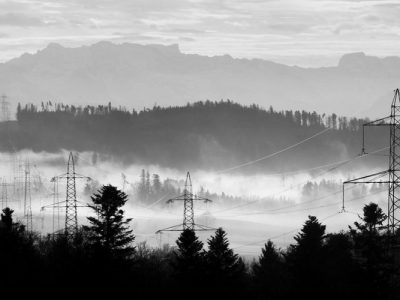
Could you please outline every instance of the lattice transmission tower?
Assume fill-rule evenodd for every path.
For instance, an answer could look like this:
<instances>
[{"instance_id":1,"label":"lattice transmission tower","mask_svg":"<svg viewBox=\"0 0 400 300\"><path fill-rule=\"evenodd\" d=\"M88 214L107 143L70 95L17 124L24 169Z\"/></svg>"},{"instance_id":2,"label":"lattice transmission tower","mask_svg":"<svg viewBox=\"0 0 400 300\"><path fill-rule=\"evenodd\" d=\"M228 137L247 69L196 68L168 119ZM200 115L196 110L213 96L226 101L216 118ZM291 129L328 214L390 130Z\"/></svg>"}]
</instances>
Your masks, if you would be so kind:
<instances>
[{"instance_id":1,"label":"lattice transmission tower","mask_svg":"<svg viewBox=\"0 0 400 300\"><path fill-rule=\"evenodd\" d=\"M10 104L7 100L7 97L4 93L1 97L0 106L0 120L4 122L9 121L10 119Z\"/></svg>"},{"instance_id":2,"label":"lattice transmission tower","mask_svg":"<svg viewBox=\"0 0 400 300\"><path fill-rule=\"evenodd\" d=\"M43 210L48 207L53 207L53 214L55 213L54 208L58 208L60 207L65 208L65 222L64 233L68 239L72 239L76 234L78 230L78 213L77 211L78 207L87 207L87 204L79 202L77 199L76 186L76 179L85 179L90 180L90 178L86 176L81 175L75 172L75 161L72 153L70 151L67 166L67 173L53 177L50 181L58 183L58 179L66 179L66 200L48 205L41 208Z\"/></svg>"},{"instance_id":3,"label":"lattice transmission tower","mask_svg":"<svg viewBox=\"0 0 400 300\"><path fill-rule=\"evenodd\" d=\"M7 207L8 207L8 201L9 203L8 194L8 185L4 177L3 179L2 177L1 182L1 208L3 209Z\"/></svg>"},{"instance_id":4,"label":"lattice transmission tower","mask_svg":"<svg viewBox=\"0 0 400 300\"><path fill-rule=\"evenodd\" d=\"M343 184L343 210L344 208L344 188L345 184L370 183L383 183L388 184L387 221L387 229L390 234L394 235L400 227L400 92L398 88L394 92L394 97L391 106L391 114L386 117L378 119L374 121L363 124L363 142L361 155L367 154L365 148L365 128L368 126L385 126L390 128L389 164L389 168L386 170L372 174L346 181Z\"/></svg>"},{"instance_id":5,"label":"lattice transmission tower","mask_svg":"<svg viewBox=\"0 0 400 300\"><path fill-rule=\"evenodd\" d=\"M158 230L156 233L161 233L167 231L182 231L188 229L196 231L205 231L214 230L216 229L204 225L196 224L194 216L194 201L202 201L207 203L212 202L212 200L194 195L192 189L192 183L189 171L187 173L183 194L177 197L167 200L167 203L172 203L175 201L183 201L183 207L184 205L183 214L183 220L182 224L175 225L173 226Z\"/></svg>"},{"instance_id":6,"label":"lattice transmission tower","mask_svg":"<svg viewBox=\"0 0 400 300\"><path fill-rule=\"evenodd\" d=\"M30 165L28 161L26 163L25 161L24 180L24 217L26 229L29 233L33 231L33 222L32 207L31 186L31 178Z\"/></svg>"}]
</instances>

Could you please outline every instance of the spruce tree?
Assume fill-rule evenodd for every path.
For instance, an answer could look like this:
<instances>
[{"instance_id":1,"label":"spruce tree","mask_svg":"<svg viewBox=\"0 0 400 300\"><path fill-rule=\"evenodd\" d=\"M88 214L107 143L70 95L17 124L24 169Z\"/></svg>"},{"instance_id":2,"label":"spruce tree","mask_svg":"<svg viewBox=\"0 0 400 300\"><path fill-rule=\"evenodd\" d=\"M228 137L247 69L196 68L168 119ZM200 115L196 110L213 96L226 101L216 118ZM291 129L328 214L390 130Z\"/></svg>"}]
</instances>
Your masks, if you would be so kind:
<instances>
[{"instance_id":1,"label":"spruce tree","mask_svg":"<svg viewBox=\"0 0 400 300\"><path fill-rule=\"evenodd\" d=\"M257 263L253 264L252 269L255 281L257 292L261 298L281 299L288 296L289 284L288 276L282 255L276 248L272 241L268 240L264 247Z\"/></svg>"},{"instance_id":2,"label":"spruce tree","mask_svg":"<svg viewBox=\"0 0 400 300\"><path fill-rule=\"evenodd\" d=\"M205 254L207 272L207 283L211 289L217 291L218 296L230 297L234 296L238 296L238 293L243 292L243 286L242 284L244 279L245 269L242 259L236 254L233 251L230 247L226 232L222 228L218 228L215 233L208 241L208 250Z\"/></svg>"},{"instance_id":3,"label":"spruce tree","mask_svg":"<svg viewBox=\"0 0 400 300\"><path fill-rule=\"evenodd\" d=\"M153 186L154 193L157 195L160 193L162 186L160 179L160 176L157 174L153 174L152 186Z\"/></svg>"},{"instance_id":4,"label":"spruce tree","mask_svg":"<svg viewBox=\"0 0 400 300\"><path fill-rule=\"evenodd\" d=\"M293 275L296 292L304 296L305 295L311 292L317 297L322 297L323 289L322 283L323 281L323 269L322 265L324 260L323 253L323 248L326 226L321 224L315 216L309 216L299 233L294 238L297 243L290 246L286 257Z\"/></svg>"},{"instance_id":5,"label":"spruce tree","mask_svg":"<svg viewBox=\"0 0 400 300\"><path fill-rule=\"evenodd\" d=\"M192 289L194 284L198 284L203 281L204 276L204 256L202 251L203 247L203 243L199 240L194 231L190 229L185 229L180 235L176 243L178 247L175 257L174 270L175 268L175 274L179 282L181 282L185 289Z\"/></svg>"},{"instance_id":6,"label":"spruce tree","mask_svg":"<svg viewBox=\"0 0 400 300\"><path fill-rule=\"evenodd\" d=\"M176 243L178 247L178 256L177 254L178 259L186 263L194 262L198 260L203 256L201 251L203 247L203 243L199 240L194 231L190 229L184 229L180 235Z\"/></svg>"},{"instance_id":7,"label":"spruce tree","mask_svg":"<svg viewBox=\"0 0 400 300\"><path fill-rule=\"evenodd\" d=\"M243 265L241 260L237 254L234 254L233 250L229 248L229 242L226 236L226 232L221 228L218 228L215 233L208 241L208 245L209 249L206 253L207 266L212 273L217 276L228 276L232 277L242 270Z\"/></svg>"},{"instance_id":8,"label":"spruce tree","mask_svg":"<svg viewBox=\"0 0 400 300\"><path fill-rule=\"evenodd\" d=\"M93 204L88 206L96 213L96 217L89 217L87 218L91 225L83 227L89 234L89 240L96 250L107 258L125 259L131 256L135 250L132 244L135 238L128 225L132 219L125 219L124 212L121 208L127 201L127 195L112 185L108 185L102 187L97 194L95 194L91 197Z\"/></svg>"}]
</instances>

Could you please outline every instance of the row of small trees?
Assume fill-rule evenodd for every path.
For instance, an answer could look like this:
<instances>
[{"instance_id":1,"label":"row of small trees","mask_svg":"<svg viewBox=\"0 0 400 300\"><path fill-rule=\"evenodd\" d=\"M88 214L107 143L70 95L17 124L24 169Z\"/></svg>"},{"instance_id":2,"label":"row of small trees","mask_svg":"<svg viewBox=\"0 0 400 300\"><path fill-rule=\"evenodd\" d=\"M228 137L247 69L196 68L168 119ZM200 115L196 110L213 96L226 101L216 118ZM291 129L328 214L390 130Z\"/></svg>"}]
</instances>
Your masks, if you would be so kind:
<instances>
[{"instance_id":1,"label":"row of small trees","mask_svg":"<svg viewBox=\"0 0 400 300\"><path fill-rule=\"evenodd\" d=\"M36 233L26 232L23 225L13 221L13 211L7 208L2 211L0 226L0 286L15 286L36 287L44 282L48 288L64 289L66 285L71 290L87 290L93 293L121 293L131 292L137 299L150 299L160 295L167 299L199 298L222 299L281 299L305 297L319 299L360 299L395 298L399 291L399 268L392 248L387 247L388 236L381 227L386 218L381 209L374 202L364 207L364 216L347 231L335 234L326 234L326 227L314 216L309 217L295 238L295 242L285 250L278 249L271 240L266 243L259 258L247 264L230 246L226 232L220 227L207 241L207 250L192 229L183 230L176 242L176 247L150 248L144 243L133 246L135 237L129 225L132 220L125 218L123 208L127 200L127 194L108 184L92 196L93 216L88 217L89 224L80 228L78 234L72 238L63 234L43 237Z\"/></svg>"}]
</instances>

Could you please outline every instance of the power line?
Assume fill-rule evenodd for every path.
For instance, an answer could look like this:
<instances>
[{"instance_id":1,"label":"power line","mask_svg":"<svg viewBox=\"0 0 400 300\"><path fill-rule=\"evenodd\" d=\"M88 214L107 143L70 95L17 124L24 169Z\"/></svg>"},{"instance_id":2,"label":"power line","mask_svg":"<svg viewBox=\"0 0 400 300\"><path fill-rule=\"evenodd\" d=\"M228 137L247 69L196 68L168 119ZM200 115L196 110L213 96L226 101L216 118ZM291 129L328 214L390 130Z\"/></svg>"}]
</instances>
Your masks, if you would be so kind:
<instances>
[{"instance_id":1,"label":"power line","mask_svg":"<svg viewBox=\"0 0 400 300\"><path fill-rule=\"evenodd\" d=\"M266 242L264 241L275 239L289 234L294 232L298 230L298 228L291 230L275 236L270 237L267 239L257 241L235 247L232 249L236 249L261 243L262 242ZM349 202L356 201L362 199L368 198L374 195L381 193L385 191L378 191L376 192L368 195L364 195L357 197L354 198L348 201ZM330 218L339 214L341 214L344 212L337 212L333 214L326 217L322 219L320 219L320 221L324 221ZM324 206L317 207L320 208L324 208L330 206L337 205L337 203L336 203ZM316 208L307 208L303 210L307 210L314 209ZM296 211L291 211L294 212Z\"/></svg>"},{"instance_id":2,"label":"power line","mask_svg":"<svg viewBox=\"0 0 400 300\"><path fill-rule=\"evenodd\" d=\"M217 171L215 172L218 173L223 173L227 172L244 167L258 162L264 160L271 158L279 154L289 150L298 146L316 137L325 133L332 129L329 127L315 134L314 135L294 144L278 151L274 153L267 155L257 159L240 164L229 168Z\"/></svg>"},{"instance_id":3,"label":"power line","mask_svg":"<svg viewBox=\"0 0 400 300\"><path fill-rule=\"evenodd\" d=\"M276 239L285 236L294 232L298 231L298 228L273 236L269 237L269 238L252 242L235 247L231 248L234 250L245 247L255 245L261 243L265 243L266 241ZM324 221L337 215L341 213L339 212L337 212L324 218L319 220L320 221Z\"/></svg>"},{"instance_id":4,"label":"power line","mask_svg":"<svg viewBox=\"0 0 400 300\"><path fill-rule=\"evenodd\" d=\"M338 163L332 163L332 165L336 165L334 167L327 170L322 171L321 173L314 176L311 178L316 178L333 171L342 166L355 160L361 159L379 152L389 149L389 147L386 147L379 149L369 153L365 153L361 155L358 155L350 159L337 162ZM235 209L252 205L258 202L259 202L259 200L255 200L247 203L241 204L233 207L220 210L213 213L213 214L217 214L223 212ZM276 197L276 196L299 187L303 185L309 181L309 179L308 179L296 185L285 189L271 195L268 197ZM336 192L334 193L336 194L340 193L343 191L341 190ZM310 202L317 201L315 200L311 200Z\"/></svg>"}]
</instances>

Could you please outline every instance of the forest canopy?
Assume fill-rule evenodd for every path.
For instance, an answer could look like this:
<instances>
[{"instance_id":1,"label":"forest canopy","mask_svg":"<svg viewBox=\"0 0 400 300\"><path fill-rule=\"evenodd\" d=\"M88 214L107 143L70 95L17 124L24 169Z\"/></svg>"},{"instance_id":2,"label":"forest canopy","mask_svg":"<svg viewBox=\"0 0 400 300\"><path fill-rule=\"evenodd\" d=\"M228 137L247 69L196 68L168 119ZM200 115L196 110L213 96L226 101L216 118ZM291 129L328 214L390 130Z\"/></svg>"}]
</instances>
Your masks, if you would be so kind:
<instances>
[{"instance_id":1,"label":"forest canopy","mask_svg":"<svg viewBox=\"0 0 400 300\"><path fill-rule=\"evenodd\" d=\"M295 165L302 167L333 161L358 154L361 146L361 125L368 120L302 111L277 111L272 108L265 109L257 105L245 106L229 101L216 102L208 101L191 103L184 106L164 107L156 106L137 111L110 105L88 106L78 106L47 102L40 105L18 105L16 122L2 123L0 127L0 138L5 142L1 144L1 151L12 151L22 149L53 152L63 149L79 151L92 151L130 162L157 164L168 167L189 168L221 169L263 156L291 145L328 128L332 129L327 133L318 137L296 149L296 156L292 151L269 163L260 164L257 168L266 168L278 171L282 171ZM372 129L369 144L370 148L377 149L385 146L387 141L386 134L382 134L382 130ZM246 170L254 171L256 167L251 167Z\"/></svg>"}]
</instances>

